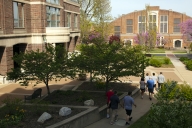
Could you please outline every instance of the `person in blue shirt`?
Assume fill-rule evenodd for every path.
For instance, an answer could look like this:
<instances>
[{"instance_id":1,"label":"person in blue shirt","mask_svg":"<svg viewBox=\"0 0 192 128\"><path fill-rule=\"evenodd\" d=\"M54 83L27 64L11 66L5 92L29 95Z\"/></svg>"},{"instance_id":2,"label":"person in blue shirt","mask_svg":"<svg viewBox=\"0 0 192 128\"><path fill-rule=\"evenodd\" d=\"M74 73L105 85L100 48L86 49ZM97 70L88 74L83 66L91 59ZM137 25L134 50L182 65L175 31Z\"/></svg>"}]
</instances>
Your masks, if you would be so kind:
<instances>
[{"instance_id":1,"label":"person in blue shirt","mask_svg":"<svg viewBox=\"0 0 192 128\"><path fill-rule=\"evenodd\" d=\"M134 102L133 98L131 96L132 92L128 92L128 95L124 97L123 101L123 105L127 115L126 118L126 124L124 125L129 125L130 123L128 122L132 120L131 114L132 112L132 106L133 104L136 108L136 104Z\"/></svg>"},{"instance_id":2,"label":"person in blue shirt","mask_svg":"<svg viewBox=\"0 0 192 128\"><path fill-rule=\"evenodd\" d=\"M152 97L154 85L154 80L150 77L148 81L147 82L149 95L149 99L152 100Z\"/></svg>"}]
</instances>

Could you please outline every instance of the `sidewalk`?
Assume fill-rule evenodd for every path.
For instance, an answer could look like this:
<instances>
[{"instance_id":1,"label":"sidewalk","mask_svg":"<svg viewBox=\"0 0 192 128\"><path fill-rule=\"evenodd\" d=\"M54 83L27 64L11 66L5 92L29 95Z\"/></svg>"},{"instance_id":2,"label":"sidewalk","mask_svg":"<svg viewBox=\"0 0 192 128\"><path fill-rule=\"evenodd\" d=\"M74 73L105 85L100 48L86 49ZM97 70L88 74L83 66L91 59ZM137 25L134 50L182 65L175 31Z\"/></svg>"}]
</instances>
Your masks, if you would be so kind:
<instances>
[{"instance_id":1,"label":"sidewalk","mask_svg":"<svg viewBox=\"0 0 192 128\"><path fill-rule=\"evenodd\" d=\"M175 67L175 68L183 80L184 81L192 87L192 81L191 77L192 75L192 71L186 69L185 65L179 60L180 59L176 57L173 53L169 52L166 53L167 57L169 57L171 61Z\"/></svg>"},{"instance_id":2,"label":"sidewalk","mask_svg":"<svg viewBox=\"0 0 192 128\"><path fill-rule=\"evenodd\" d=\"M151 102L148 97L148 92L146 92L143 99L140 98L140 96L137 96L134 100L134 101L137 106L136 109L133 105L132 115L131 115L133 118L130 124L130 125L134 123L135 122L145 114L148 112L152 103L156 103L157 102L153 97ZM119 107L118 112L118 121L113 125L110 124L110 117L109 119L105 118L86 127L84 128L127 128L129 125L125 125L126 121L125 122L126 116L125 110L121 107Z\"/></svg>"}]
</instances>

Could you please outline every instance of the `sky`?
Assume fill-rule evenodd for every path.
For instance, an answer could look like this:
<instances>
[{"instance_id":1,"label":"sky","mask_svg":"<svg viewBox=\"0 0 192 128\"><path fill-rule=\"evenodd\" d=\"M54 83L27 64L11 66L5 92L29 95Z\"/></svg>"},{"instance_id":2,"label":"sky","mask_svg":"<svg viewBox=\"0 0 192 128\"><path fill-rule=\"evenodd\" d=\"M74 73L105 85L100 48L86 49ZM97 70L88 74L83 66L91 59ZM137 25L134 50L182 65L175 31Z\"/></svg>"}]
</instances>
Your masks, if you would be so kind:
<instances>
[{"instance_id":1,"label":"sky","mask_svg":"<svg viewBox=\"0 0 192 128\"><path fill-rule=\"evenodd\" d=\"M136 10L141 10L145 9L145 5L147 4L151 6L159 6L161 10L162 9L163 9L167 10L172 9L172 11L174 11L182 13L187 13L185 14L192 17L192 0L110 0L111 2L111 7L112 7L111 11L111 15L114 17L118 17L119 15L126 14L133 12Z\"/></svg>"}]
</instances>

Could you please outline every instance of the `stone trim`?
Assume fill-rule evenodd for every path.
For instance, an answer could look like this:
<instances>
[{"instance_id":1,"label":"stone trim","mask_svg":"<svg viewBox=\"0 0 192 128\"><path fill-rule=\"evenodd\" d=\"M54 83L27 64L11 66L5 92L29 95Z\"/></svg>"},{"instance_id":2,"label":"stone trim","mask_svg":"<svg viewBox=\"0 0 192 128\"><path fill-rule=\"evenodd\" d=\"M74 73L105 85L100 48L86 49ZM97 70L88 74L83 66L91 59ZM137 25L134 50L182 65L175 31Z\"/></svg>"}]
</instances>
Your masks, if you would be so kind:
<instances>
[{"instance_id":1,"label":"stone trim","mask_svg":"<svg viewBox=\"0 0 192 128\"><path fill-rule=\"evenodd\" d=\"M76 12L68 10L64 10L64 12L74 13L77 14L81 14L78 12Z\"/></svg>"},{"instance_id":2,"label":"stone trim","mask_svg":"<svg viewBox=\"0 0 192 128\"><path fill-rule=\"evenodd\" d=\"M70 2L67 0L63 0L63 2L76 6L80 7L80 4L77 3L76 5L74 2Z\"/></svg>"}]
</instances>

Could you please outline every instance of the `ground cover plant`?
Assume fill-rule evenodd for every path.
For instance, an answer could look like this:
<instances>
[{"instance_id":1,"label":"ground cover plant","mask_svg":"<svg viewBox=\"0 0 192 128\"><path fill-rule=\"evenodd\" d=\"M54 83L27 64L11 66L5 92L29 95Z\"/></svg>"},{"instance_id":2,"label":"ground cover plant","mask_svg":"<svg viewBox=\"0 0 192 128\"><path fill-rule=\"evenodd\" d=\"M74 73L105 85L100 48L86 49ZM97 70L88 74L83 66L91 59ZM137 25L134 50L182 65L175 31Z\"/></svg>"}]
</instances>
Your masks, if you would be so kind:
<instances>
[{"instance_id":1,"label":"ground cover plant","mask_svg":"<svg viewBox=\"0 0 192 128\"><path fill-rule=\"evenodd\" d=\"M24 105L23 102L22 103L20 99L13 99L7 98L3 101L6 105L4 107L0 108L0 127L3 128L26 128L44 128L53 124L59 122L75 115L87 109L77 108L70 108L72 109L72 113L70 115L63 117L59 116L59 109L62 107L51 107L45 102L43 102L39 103L35 102L31 105ZM38 123L37 121L39 117L44 113L42 112L47 112L52 115L52 118L42 124Z\"/></svg>"}]
</instances>

